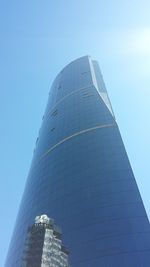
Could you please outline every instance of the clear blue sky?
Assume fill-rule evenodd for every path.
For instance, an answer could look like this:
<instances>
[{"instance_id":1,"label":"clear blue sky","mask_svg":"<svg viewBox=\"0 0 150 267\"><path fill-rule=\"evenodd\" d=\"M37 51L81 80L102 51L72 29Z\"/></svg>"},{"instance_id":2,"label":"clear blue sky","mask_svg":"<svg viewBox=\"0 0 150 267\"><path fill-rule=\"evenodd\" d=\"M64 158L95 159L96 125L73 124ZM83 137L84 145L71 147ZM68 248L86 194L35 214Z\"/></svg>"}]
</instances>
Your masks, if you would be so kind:
<instances>
[{"instance_id":1,"label":"clear blue sky","mask_svg":"<svg viewBox=\"0 0 150 267\"><path fill-rule=\"evenodd\" d=\"M14 1L0 0L0 7L0 81L0 129L0 150L0 164L1 183L0 190L0 212L1 216L0 225L1 235L0 249L1 253L0 266L3 266L16 217L25 182L28 172L36 139L48 97L49 87L59 70L73 59L88 54L99 61L106 85L121 132L148 215L150 216L150 133L150 20L150 0L140 0L104 0L57 0L53 1L47 0L42 1L36 0Z\"/></svg>"}]
</instances>

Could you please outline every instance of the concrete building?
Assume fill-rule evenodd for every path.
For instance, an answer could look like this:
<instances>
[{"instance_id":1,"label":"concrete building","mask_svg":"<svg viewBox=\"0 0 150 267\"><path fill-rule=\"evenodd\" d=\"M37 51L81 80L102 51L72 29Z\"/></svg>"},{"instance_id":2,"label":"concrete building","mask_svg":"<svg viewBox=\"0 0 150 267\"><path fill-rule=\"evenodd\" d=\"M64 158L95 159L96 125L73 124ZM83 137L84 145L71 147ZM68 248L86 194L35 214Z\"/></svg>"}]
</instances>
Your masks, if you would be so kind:
<instances>
[{"instance_id":1,"label":"concrete building","mask_svg":"<svg viewBox=\"0 0 150 267\"><path fill-rule=\"evenodd\" d=\"M62 235L61 231L58 226L55 225L53 220L47 217L47 215L43 215L35 217L35 222L32 226L28 228L23 254L22 263L22 267L69 267L68 260L68 254L69 254L67 250L62 243Z\"/></svg>"}]
</instances>

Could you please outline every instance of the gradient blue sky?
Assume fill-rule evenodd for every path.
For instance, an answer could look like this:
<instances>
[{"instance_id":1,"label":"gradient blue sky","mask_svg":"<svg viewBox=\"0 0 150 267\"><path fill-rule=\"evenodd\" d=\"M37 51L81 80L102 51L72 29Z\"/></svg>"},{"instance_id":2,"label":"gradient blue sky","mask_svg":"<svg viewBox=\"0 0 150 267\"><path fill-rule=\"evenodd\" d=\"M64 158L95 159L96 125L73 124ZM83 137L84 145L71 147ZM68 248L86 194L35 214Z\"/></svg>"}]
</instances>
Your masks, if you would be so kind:
<instances>
[{"instance_id":1,"label":"gradient blue sky","mask_svg":"<svg viewBox=\"0 0 150 267\"><path fill-rule=\"evenodd\" d=\"M136 178L148 214L150 218L150 160L150 152L150 69L150 1L126 0L104 0L81 0L46 0L42 1L38 0L14 1L0 0L0 73L1 77L0 102L0 113L1 117L0 130L1 135L0 172L1 176L0 199L0 212L1 216L0 225L1 235L0 249L1 253L0 266L3 266L16 217L33 153L34 146L46 104L51 83L59 71L68 63L78 57L88 54L99 61L106 85L121 132Z\"/></svg>"}]
</instances>

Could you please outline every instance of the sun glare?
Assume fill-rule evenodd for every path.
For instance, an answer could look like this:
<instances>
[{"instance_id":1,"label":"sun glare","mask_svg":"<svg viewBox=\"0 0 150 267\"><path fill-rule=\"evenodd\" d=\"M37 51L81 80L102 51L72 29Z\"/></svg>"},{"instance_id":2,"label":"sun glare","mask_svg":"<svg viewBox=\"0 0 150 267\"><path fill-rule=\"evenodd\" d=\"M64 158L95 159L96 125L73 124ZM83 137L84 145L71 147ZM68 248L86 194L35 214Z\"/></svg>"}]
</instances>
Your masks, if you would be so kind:
<instances>
[{"instance_id":1,"label":"sun glare","mask_svg":"<svg viewBox=\"0 0 150 267\"><path fill-rule=\"evenodd\" d=\"M138 53L144 55L150 55L150 28L146 29L144 29L136 32L134 33L133 34L131 38L132 50L132 52Z\"/></svg>"}]
</instances>

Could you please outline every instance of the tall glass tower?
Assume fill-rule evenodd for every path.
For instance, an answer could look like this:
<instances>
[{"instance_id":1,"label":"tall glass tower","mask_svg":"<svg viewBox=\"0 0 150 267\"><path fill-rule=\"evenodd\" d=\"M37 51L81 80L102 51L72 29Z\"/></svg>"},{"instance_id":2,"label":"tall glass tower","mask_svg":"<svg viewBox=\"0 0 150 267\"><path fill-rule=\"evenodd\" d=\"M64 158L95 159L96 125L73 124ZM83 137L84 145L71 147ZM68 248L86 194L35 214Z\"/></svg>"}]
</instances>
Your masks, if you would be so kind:
<instances>
[{"instance_id":1,"label":"tall glass tower","mask_svg":"<svg viewBox=\"0 0 150 267\"><path fill-rule=\"evenodd\" d=\"M5 267L20 267L25 240L28 227L34 223L34 218L40 214L46 214L55 220L62 230L64 243L70 252L70 267L150 267L150 225L143 204L119 131L98 64L88 56L84 56L70 63L57 76L51 88L47 106L37 140L33 158L15 227Z\"/></svg>"}]
</instances>

